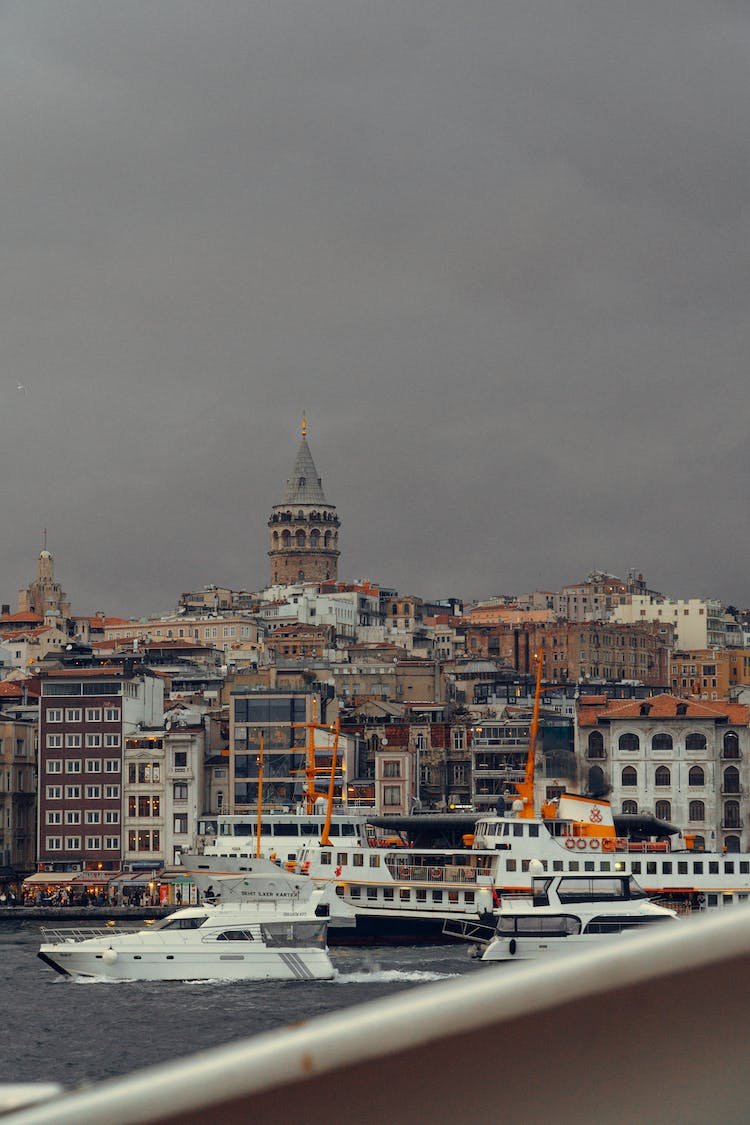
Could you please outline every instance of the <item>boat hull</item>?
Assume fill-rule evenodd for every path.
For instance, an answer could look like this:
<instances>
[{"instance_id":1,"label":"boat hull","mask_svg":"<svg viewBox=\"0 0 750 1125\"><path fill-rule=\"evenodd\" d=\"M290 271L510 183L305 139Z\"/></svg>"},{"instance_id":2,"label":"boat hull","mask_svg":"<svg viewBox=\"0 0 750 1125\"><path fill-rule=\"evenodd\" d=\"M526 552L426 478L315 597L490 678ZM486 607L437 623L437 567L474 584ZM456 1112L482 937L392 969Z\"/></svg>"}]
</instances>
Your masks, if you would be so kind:
<instances>
[{"instance_id":1,"label":"boat hull","mask_svg":"<svg viewBox=\"0 0 750 1125\"><path fill-rule=\"evenodd\" d=\"M326 950L318 949L232 951L223 952L192 950L172 955L162 952L127 947L116 950L105 948L80 948L85 943L71 943L69 949L63 944L42 945L37 956L57 972L67 976L117 981L282 980L331 980L336 974Z\"/></svg>"}]
</instances>

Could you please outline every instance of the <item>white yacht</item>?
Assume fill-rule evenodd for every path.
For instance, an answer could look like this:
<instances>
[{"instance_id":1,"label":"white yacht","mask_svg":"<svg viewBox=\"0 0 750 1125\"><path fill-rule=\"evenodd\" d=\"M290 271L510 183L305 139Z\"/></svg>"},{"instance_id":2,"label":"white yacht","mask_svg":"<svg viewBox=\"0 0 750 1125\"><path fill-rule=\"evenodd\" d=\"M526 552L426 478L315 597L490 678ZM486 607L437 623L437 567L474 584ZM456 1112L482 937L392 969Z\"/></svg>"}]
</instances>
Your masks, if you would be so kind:
<instances>
[{"instance_id":1,"label":"white yacht","mask_svg":"<svg viewBox=\"0 0 750 1125\"><path fill-rule=\"evenodd\" d=\"M236 887L233 902L187 907L149 927L137 930L79 928L43 929L39 958L62 975L117 980L297 980L330 979L336 975L325 944L329 915L347 910L325 886L317 887L310 881L283 874L271 861L255 860L252 871L245 871L241 889Z\"/></svg>"},{"instance_id":2,"label":"white yacht","mask_svg":"<svg viewBox=\"0 0 750 1125\"><path fill-rule=\"evenodd\" d=\"M505 961L524 960L544 955L576 954L598 944L643 931L654 924L678 920L675 912L652 903L633 877L597 875L590 876L572 875L550 877L534 875L531 897L512 897L504 901L498 914L495 933L484 947L481 961Z\"/></svg>"}]
</instances>

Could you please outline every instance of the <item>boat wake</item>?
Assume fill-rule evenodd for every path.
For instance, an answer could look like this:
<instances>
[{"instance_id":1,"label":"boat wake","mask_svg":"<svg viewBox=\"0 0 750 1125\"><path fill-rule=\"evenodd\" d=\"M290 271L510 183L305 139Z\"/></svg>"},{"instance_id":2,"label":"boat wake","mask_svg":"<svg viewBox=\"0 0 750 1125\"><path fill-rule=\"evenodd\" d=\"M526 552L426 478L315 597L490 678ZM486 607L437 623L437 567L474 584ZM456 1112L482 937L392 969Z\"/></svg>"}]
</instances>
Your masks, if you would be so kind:
<instances>
[{"instance_id":1,"label":"boat wake","mask_svg":"<svg viewBox=\"0 0 750 1125\"><path fill-rule=\"evenodd\" d=\"M384 970L376 969L370 971L366 970L355 972L339 973L332 983L341 984L373 983L428 982L446 979L459 975L454 973L411 970Z\"/></svg>"}]
</instances>

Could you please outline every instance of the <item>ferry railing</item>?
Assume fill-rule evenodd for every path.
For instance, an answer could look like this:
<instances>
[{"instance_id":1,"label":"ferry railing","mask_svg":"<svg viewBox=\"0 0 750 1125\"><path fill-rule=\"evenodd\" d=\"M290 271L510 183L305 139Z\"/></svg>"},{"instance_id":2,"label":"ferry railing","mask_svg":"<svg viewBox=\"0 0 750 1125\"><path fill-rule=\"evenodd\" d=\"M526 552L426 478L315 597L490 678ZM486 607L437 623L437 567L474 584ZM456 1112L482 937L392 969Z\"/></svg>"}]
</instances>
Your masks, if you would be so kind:
<instances>
[{"instance_id":1,"label":"ferry railing","mask_svg":"<svg viewBox=\"0 0 750 1125\"><path fill-rule=\"evenodd\" d=\"M391 872L398 881L406 881L453 884L475 883L478 876L487 877L491 876L491 869L487 867L463 867L451 865L441 866L435 865L431 866L400 864Z\"/></svg>"}]
</instances>

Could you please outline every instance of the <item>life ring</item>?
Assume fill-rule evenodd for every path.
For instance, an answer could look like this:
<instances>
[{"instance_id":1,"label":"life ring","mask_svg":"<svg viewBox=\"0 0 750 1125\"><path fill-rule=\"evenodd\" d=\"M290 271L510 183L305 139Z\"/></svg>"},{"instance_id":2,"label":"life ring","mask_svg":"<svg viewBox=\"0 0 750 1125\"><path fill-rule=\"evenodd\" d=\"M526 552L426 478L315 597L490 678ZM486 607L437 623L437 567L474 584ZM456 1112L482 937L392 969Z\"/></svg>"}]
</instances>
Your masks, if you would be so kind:
<instances>
[{"instance_id":1,"label":"life ring","mask_svg":"<svg viewBox=\"0 0 750 1125\"><path fill-rule=\"evenodd\" d=\"M566 837L566 848L571 849L575 848L576 844L575 838L570 837Z\"/></svg>"},{"instance_id":2,"label":"life ring","mask_svg":"<svg viewBox=\"0 0 750 1125\"><path fill-rule=\"evenodd\" d=\"M587 843L585 839L579 838L577 842L577 848L580 850L585 850L587 847Z\"/></svg>"},{"instance_id":3,"label":"life ring","mask_svg":"<svg viewBox=\"0 0 750 1125\"><path fill-rule=\"evenodd\" d=\"M443 871L439 868L432 868L430 871L430 876L431 880L436 881L441 880L443 876Z\"/></svg>"},{"instance_id":4,"label":"life ring","mask_svg":"<svg viewBox=\"0 0 750 1125\"><path fill-rule=\"evenodd\" d=\"M611 838L604 838L602 841L602 850L611 852L615 850L616 841Z\"/></svg>"},{"instance_id":5,"label":"life ring","mask_svg":"<svg viewBox=\"0 0 750 1125\"><path fill-rule=\"evenodd\" d=\"M589 847L592 849L598 849L600 845L600 841L596 838L594 838L589 840Z\"/></svg>"}]
</instances>

